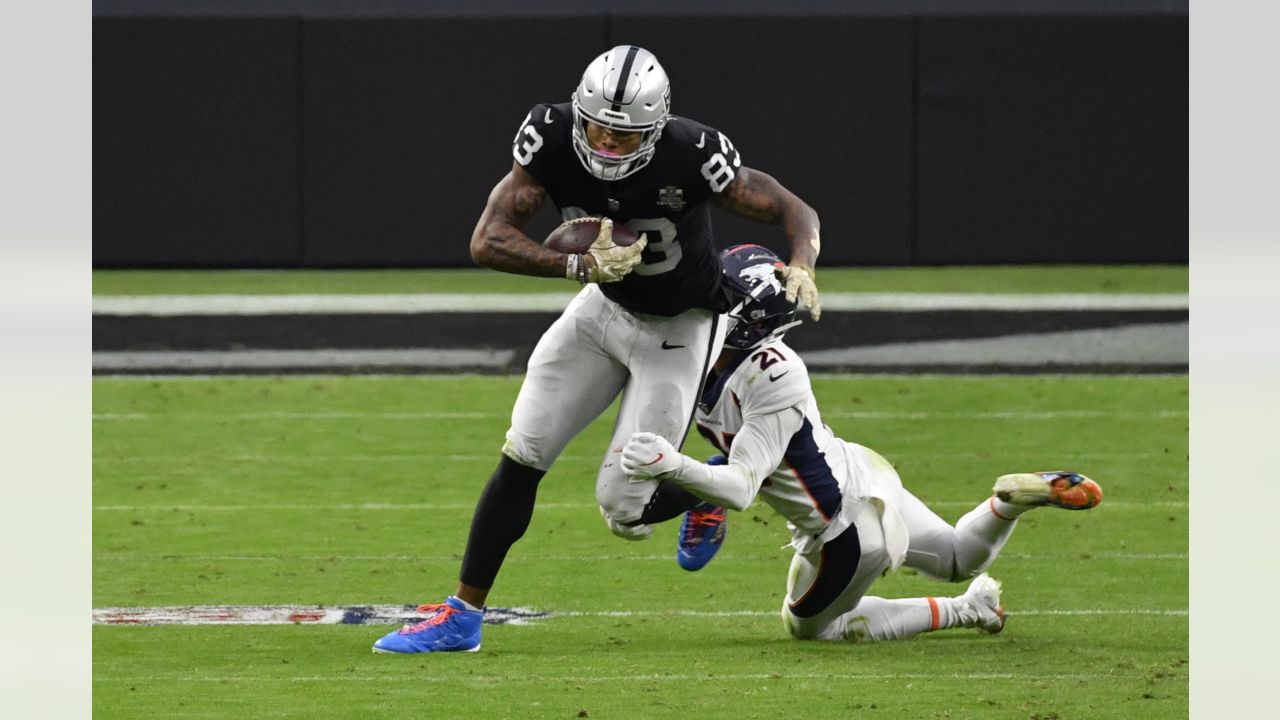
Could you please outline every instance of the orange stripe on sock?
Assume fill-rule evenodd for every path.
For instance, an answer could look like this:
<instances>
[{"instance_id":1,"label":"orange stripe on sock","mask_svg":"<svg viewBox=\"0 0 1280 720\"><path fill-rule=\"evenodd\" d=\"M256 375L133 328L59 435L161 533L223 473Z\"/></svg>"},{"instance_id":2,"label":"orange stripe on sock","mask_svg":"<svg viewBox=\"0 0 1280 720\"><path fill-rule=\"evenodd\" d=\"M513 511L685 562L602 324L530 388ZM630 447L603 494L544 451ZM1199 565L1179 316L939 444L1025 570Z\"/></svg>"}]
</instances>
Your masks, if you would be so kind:
<instances>
[{"instance_id":1,"label":"orange stripe on sock","mask_svg":"<svg viewBox=\"0 0 1280 720\"><path fill-rule=\"evenodd\" d=\"M938 630L940 626L940 611L936 599L933 597L926 597L931 613L931 626L930 630Z\"/></svg>"},{"instance_id":2,"label":"orange stripe on sock","mask_svg":"<svg viewBox=\"0 0 1280 720\"><path fill-rule=\"evenodd\" d=\"M1014 518L1007 517L1001 514L996 510L995 504L995 496L992 496L989 500L989 507L992 513L998 517L1005 520L1010 521L1014 520Z\"/></svg>"}]
</instances>

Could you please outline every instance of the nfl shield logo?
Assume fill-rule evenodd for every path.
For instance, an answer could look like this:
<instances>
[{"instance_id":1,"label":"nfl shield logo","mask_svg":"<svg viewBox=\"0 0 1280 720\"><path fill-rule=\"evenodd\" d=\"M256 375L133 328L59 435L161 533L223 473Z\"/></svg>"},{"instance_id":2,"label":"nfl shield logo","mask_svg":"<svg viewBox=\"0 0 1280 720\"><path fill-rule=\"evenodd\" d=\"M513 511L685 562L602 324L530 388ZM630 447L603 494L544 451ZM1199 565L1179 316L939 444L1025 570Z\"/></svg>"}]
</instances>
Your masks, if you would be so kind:
<instances>
[{"instance_id":1,"label":"nfl shield logo","mask_svg":"<svg viewBox=\"0 0 1280 720\"><path fill-rule=\"evenodd\" d=\"M683 191L680 187L674 186L667 186L659 190L659 198L657 202L658 206L665 207L675 212L682 210L687 205L683 199Z\"/></svg>"}]
</instances>

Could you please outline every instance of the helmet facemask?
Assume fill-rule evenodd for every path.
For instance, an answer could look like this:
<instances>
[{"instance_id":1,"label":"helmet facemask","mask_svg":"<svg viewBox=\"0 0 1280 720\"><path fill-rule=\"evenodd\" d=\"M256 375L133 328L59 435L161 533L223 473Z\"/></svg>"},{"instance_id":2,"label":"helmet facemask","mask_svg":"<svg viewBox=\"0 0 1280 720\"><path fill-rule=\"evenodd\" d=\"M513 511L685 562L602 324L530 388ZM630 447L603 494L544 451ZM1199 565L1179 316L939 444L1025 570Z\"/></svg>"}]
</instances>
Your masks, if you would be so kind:
<instances>
[{"instance_id":1,"label":"helmet facemask","mask_svg":"<svg viewBox=\"0 0 1280 720\"><path fill-rule=\"evenodd\" d=\"M574 150L587 171L601 180L615 181L635 173L648 164L656 151L656 145L669 116L670 88L666 74L651 52L634 46L618 46L596 58L588 67L572 96L574 118L573 137ZM621 132L641 132L641 140L636 150L626 155L617 156L594 149L588 140L586 130L588 122Z\"/></svg>"}]
</instances>

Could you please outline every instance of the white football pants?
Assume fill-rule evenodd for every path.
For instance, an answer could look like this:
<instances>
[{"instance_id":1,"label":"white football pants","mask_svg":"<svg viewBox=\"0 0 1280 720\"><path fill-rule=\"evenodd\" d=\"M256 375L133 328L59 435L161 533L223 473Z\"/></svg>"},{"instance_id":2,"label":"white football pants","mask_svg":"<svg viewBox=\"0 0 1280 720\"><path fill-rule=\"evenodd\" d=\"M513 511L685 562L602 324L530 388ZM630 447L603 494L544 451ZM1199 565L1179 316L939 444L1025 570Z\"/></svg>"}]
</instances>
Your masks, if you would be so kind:
<instances>
[{"instance_id":1,"label":"white football pants","mask_svg":"<svg viewBox=\"0 0 1280 720\"><path fill-rule=\"evenodd\" d=\"M595 284L585 286L540 339L532 355L513 412L503 451L514 462L547 471L570 440L609 407L620 392L623 397L609 447L605 449L596 480L596 499L610 529L620 536L638 540L651 534L651 527L623 525L638 520L659 481L629 482L618 462L623 445L634 431L647 431L663 436L679 449L689 428L703 380L720 351L726 331L723 319L708 309L693 309L673 317L632 314L604 296Z\"/></svg>"},{"instance_id":2,"label":"white football pants","mask_svg":"<svg viewBox=\"0 0 1280 720\"><path fill-rule=\"evenodd\" d=\"M796 616L791 609L822 584L822 575L834 558L825 558L821 549L804 555L797 552L792 561L782 612L784 624L796 638L832 640L884 640L900 638L931 630L956 626L961 619L953 598L918 598L890 600L864 596L871 585L890 565L879 516L870 504L859 505L854 517L861 553L856 571L841 592L817 614L804 618ZM1017 524L996 514L988 498L951 526L901 485L901 481L887 464L876 469L885 476L877 479L878 488L901 488L895 505L911 536L904 564L936 579L958 581L976 576L992 564Z\"/></svg>"}]
</instances>

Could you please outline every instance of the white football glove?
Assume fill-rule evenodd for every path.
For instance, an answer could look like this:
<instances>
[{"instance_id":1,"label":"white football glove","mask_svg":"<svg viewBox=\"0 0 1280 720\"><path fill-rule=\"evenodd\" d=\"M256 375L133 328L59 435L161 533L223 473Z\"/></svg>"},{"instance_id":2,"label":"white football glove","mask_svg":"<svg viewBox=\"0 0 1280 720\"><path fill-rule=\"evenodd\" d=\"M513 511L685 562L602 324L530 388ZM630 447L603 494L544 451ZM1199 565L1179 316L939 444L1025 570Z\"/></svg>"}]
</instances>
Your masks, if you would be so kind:
<instances>
[{"instance_id":1,"label":"white football glove","mask_svg":"<svg viewBox=\"0 0 1280 720\"><path fill-rule=\"evenodd\" d=\"M641 253L647 243L647 236L643 233L634 244L624 247L616 246L612 240L613 221L605 217L601 223L600 230L596 239L584 255L583 261L587 263L587 282L598 283L618 282L641 262ZM590 256L595 263L587 261L585 256Z\"/></svg>"},{"instance_id":2,"label":"white football glove","mask_svg":"<svg viewBox=\"0 0 1280 720\"><path fill-rule=\"evenodd\" d=\"M807 309L812 319L816 321L820 318L821 309L815 280L816 274L814 269L810 266L798 263L794 263L787 266L783 271L783 277L785 281L786 297L789 302L796 302L797 296Z\"/></svg>"},{"instance_id":3,"label":"white football glove","mask_svg":"<svg viewBox=\"0 0 1280 720\"><path fill-rule=\"evenodd\" d=\"M662 436L647 432L637 432L632 435L622 451L621 467L633 482L643 481L663 475L679 468L681 464L682 456L669 441Z\"/></svg>"}]
</instances>

